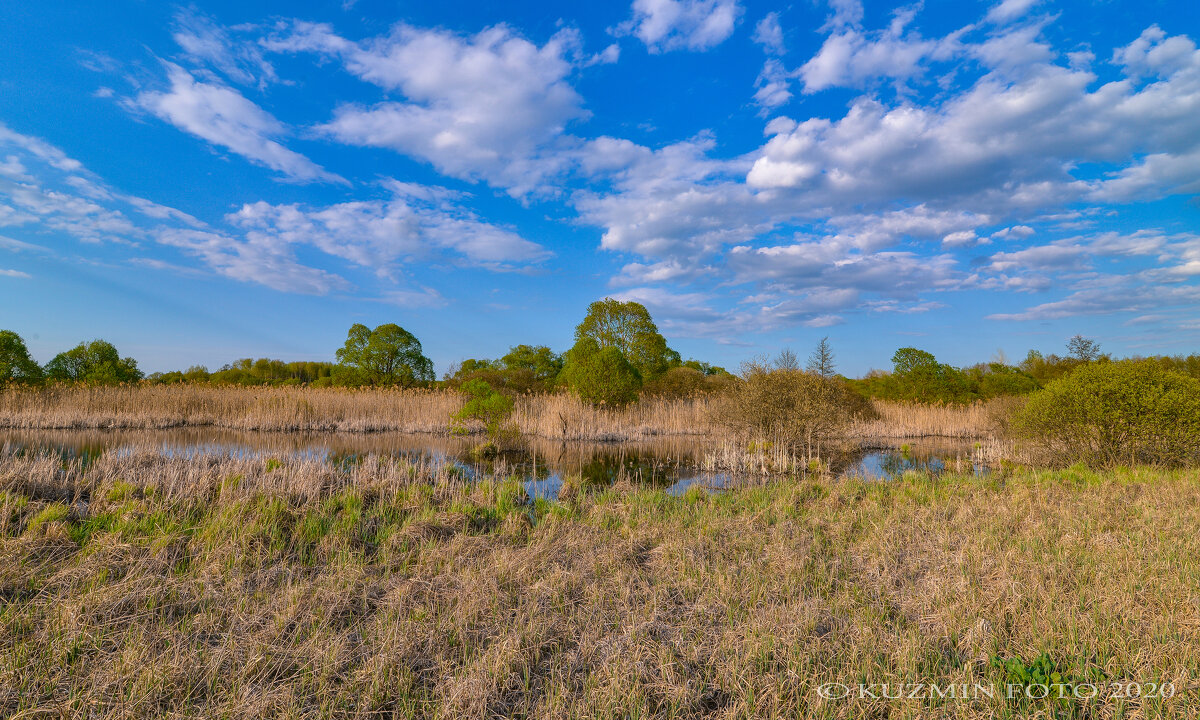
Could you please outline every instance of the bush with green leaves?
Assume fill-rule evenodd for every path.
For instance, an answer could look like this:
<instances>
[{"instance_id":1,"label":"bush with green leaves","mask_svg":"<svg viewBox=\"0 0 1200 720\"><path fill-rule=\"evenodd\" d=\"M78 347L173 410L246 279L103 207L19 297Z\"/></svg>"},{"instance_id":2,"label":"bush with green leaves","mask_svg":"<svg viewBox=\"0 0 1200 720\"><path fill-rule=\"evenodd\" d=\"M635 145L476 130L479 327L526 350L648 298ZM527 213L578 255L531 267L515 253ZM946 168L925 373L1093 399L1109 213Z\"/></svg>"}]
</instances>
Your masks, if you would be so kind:
<instances>
[{"instance_id":1,"label":"bush with green leaves","mask_svg":"<svg viewBox=\"0 0 1200 720\"><path fill-rule=\"evenodd\" d=\"M80 382L96 385L114 385L140 381L144 374L138 369L136 361L132 357L121 358L116 348L106 341L98 339L87 343L81 343L72 349L57 355L46 365L45 372L47 377L53 380Z\"/></svg>"},{"instance_id":2,"label":"bush with green leaves","mask_svg":"<svg viewBox=\"0 0 1200 720\"><path fill-rule=\"evenodd\" d=\"M635 401L642 386L642 378L637 369L617 347L600 347L594 339L584 337L568 352L562 375L565 384L583 400L597 406L620 407Z\"/></svg>"},{"instance_id":3,"label":"bush with green leaves","mask_svg":"<svg viewBox=\"0 0 1200 720\"><path fill-rule=\"evenodd\" d=\"M1098 467L1141 464L1182 465L1200 462L1200 381L1166 369L1153 360L1092 363L1080 366L1069 374L1051 382L1032 396L1015 418L1012 427L1017 434L1036 443L1062 463L1081 462Z\"/></svg>"},{"instance_id":4,"label":"bush with green leaves","mask_svg":"<svg viewBox=\"0 0 1200 720\"><path fill-rule=\"evenodd\" d=\"M495 438L500 434L504 424L512 414L514 404L511 398L497 391L485 381L476 379L468 381L460 388L460 392L466 396L467 400L463 407L452 415L452 430L459 435L470 431L469 422L474 421L482 424L489 438Z\"/></svg>"},{"instance_id":5,"label":"bush with green leaves","mask_svg":"<svg viewBox=\"0 0 1200 720\"><path fill-rule=\"evenodd\" d=\"M822 445L837 439L846 426L855 418L872 418L877 414L869 401L855 391L842 379L794 369L777 369L762 363L748 363L743 369L743 378L723 397L716 410L716 420L748 440L781 443L795 450L813 454Z\"/></svg>"},{"instance_id":6,"label":"bush with green leaves","mask_svg":"<svg viewBox=\"0 0 1200 720\"><path fill-rule=\"evenodd\" d=\"M12 382L26 384L39 383L43 378L44 374L42 369L31 356L22 338L15 332L7 330L0 330L0 385Z\"/></svg>"}]
</instances>

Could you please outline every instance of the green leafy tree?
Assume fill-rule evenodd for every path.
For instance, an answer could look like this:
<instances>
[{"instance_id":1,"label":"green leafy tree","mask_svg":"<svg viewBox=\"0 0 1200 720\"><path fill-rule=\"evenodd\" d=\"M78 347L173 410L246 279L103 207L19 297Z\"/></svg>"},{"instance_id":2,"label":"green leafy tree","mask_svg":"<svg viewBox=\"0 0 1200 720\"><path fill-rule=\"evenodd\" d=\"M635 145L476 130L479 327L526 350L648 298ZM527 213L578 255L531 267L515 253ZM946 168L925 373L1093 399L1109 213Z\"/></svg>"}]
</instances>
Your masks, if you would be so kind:
<instances>
[{"instance_id":1,"label":"green leafy tree","mask_svg":"<svg viewBox=\"0 0 1200 720\"><path fill-rule=\"evenodd\" d=\"M1040 386L1037 380L1031 375L1018 368L1000 362L994 362L984 365L968 369L970 377L978 386L979 395L986 398L1008 395L1012 396L1027 394L1038 390Z\"/></svg>"},{"instance_id":2,"label":"green leafy tree","mask_svg":"<svg viewBox=\"0 0 1200 720\"><path fill-rule=\"evenodd\" d=\"M511 371L525 370L530 372L535 380L544 383L552 383L562 369L565 360L562 355L554 352L547 346L532 346L523 344L512 347L508 353L502 357L500 361L506 370Z\"/></svg>"},{"instance_id":3,"label":"green leafy tree","mask_svg":"<svg viewBox=\"0 0 1200 720\"><path fill-rule=\"evenodd\" d=\"M562 373L564 381L581 399L592 404L614 407L624 406L636 399L642 386L642 378L637 369L617 347L602 347L592 338L584 337L567 353L566 362Z\"/></svg>"},{"instance_id":4,"label":"green leafy tree","mask_svg":"<svg viewBox=\"0 0 1200 720\"><path fill-rule=\"evenodd\" d=\"M33 383L40 382L43 378L43 370L32 358L23 340L17 333L7 330L0 330L0 384L11 382L22 383Z\"/></svg>"},{"instance_id":5,"label":"green leafy tree","mask_svg":"<svg viewBox=\"0 0 1200 720\"><path fill-rule=\"evenodd\" d=\"M121 358L117 350L111 343L99 339L86 343L82 343L74 348L56 356L47 364L45 371L47 376L54 380L84 382L89 384L108 385L136 382L142 379L143 373L138 369L136 361L129 357Z\"/></svg>"},{"instance_id":6,"label":"green leafy tree","mask_svg":"<svg viewBox=\"0 0 1200 720\"><path fill-rule=\"evenodd\" d=\"M585 318L577 327L575 333L576 342L587 340L594 342L599 349L615 348L634 366L641 377L648 378L663 373L670 367L680 363L679 354L668 347L664 337L660 334L647 309L642 305L634 301L624 302L607 298L590 304Z\"/></svg>"},{"instance_id":7,"label":"green leafy tree","mask_svg":"<svg viewBox=\"0 0 1200 720\"><path fill-rule=\"evenodd\" d=\"M893 391L895 399L931 402L962 403L978 398L971 383L964 373L956 368L938 362L934 355L929 352L910 347L897 349L892 359L893 367L892 379L894 386Z\"/></svg>"},{"instance_id":8,"label":"green leafy tree","mask_svg":"<svg viewBox=\"0 0 1200 720\"><path fill-rule=\"evenodd\" d=\"M361 324L355 324L350 328L345 345L336 352L337 359L347 370L334 374L334 384L361 384L410 386L432 381L434 377L432 361L423 354L421 344L416 337L396 324L383 324L372 330Z\"/></svg>"}]
</instances>

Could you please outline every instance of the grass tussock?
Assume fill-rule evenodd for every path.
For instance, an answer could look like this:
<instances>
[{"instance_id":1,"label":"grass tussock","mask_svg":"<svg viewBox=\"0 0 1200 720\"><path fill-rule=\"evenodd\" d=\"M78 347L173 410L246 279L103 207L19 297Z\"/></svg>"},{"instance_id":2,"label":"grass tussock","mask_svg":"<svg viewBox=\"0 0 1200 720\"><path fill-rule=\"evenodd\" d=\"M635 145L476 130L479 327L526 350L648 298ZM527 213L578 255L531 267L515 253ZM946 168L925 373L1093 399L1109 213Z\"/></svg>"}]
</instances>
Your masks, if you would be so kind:
<instances>
[{"instance_id":1,"label":"grass tussock","mask_svg":"<svg viewBox=\"0 0 1200 720\"><path fill-rule=\"evenodd\" d=\"M893 483L791 480L714 495L693 491L679 498L635 486L576 493L562 503L529 503L520 484L499 478L470 485L449 471L371 457L349 468L309 460L129 453L103 455L87 468L33 455L0 457L0 715L83 717L632 717L1147 718L1196 716L1200 655L1200 478L1196 471L1058 471L984 479L907 477ZM1176 697L1051 704L1003 699L822 699L815 690L821 683L1002 683L1017 660L1073 678L1176 683Z\"/></svg>"},{"instance_id":2,"label":"grass tussock","mask_svg":"<svg viewBox=\"0 0 1200 720\"><path fill-rule=\"evenodd\" d=\"M383 389L259 388L193 385L94 387L56 385L43 388L6 387L0 390L0 427L12 429L156 429L209 426L238 430L302 432L402 432L449 433L452 415L462 408L465 397L453 391ZM524 436L558 440L619 441L664 436L702 436L719 434L715 395L705 394L681 398L647 397L622 409L596 408L566 393L516 397L511 420ZM924 406L873 401L879 420L848 422L843 433L855 440L931 437L980 437L988 434L994 423L990 406Z\"/></svg>"}]
</instances>

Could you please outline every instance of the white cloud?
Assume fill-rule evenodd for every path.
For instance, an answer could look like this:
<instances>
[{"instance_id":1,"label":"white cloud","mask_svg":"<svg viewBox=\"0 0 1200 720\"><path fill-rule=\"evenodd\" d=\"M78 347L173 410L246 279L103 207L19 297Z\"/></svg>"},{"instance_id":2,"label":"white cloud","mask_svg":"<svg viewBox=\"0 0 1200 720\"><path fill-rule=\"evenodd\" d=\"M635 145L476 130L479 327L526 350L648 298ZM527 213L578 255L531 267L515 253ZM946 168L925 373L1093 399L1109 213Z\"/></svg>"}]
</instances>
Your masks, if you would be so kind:
<instances>
[{"instance_id":1,"label":"white cloud","mask_svg":"<svg viewBox=\"0 0 1200 720\"><path fill-rule=\"evenodd\" d=\"M781 62L774 58L768 58L755 83L756 91L754 97L755 101L765 112L785 104L791 99L790 82L793 73L787 71Z\"/></svg>"},{"instance_id":2,"label":"white cloud","mask_svg":"<svg viewBox=\"0 0 1200 720\"><path fill-rule=\"evenodd\" d=\"M0 268L0 276L7 277L25 279L29 279L33 277L29 274L21 271L9 269L4 269Z\"/></svg>"},{"instance_id":3,"label":"white cloud","mask_svg":"<svg viewBox=\"0 0 1200 720\"><path fill-rule=\"evenodd\" d=\"M986 238L979 238L973 230L966 230L950 233L942 238L942 246L950 248L971 247L981 244L985 244L989 242Z\"/></svg>"},{"instance_id":4,"label":"white cloud","mask_svg":"<svg viewBox=\"0 0 1200 720\"><path fill-rule=\"evenodd\" d=\"M387 184L392 193L391 199L349 202L314 209L296 204L274 205L263 202L247 204L226 219L245 230L248 242L263 246L308 244L326 253L384 273L393 272L399 260L436 258L447 252L460 257L467 263L499 270L512 269L547 259L551 254L542 247L524 239L514 232L485 222L455 203L456 197L445 189L391 182Z\"/></svg>"},{"instance_id":5,"label":"white cloud","mask_svg":"<svg viewBox=\"0 0 1200 720\"><path fill-rule=\"evenodd\" d=\"M949 59L961 51L959 37L963 31L958 31L938 40L925 39L915 32L906 32L906 26L912 20L914 8L898 10L888 28L880 31L868 32L854 26L841 27L825 41L818 53L801 67L798 73L803 82L805 93L812 93L832 87L862 87L879 78L889 79L901 83L922 75L927 61Z\"/></svg>"},{"instance_id":6,"label":"white cloud","mask_svg":"<svg viewBox=\"0 0 1200 720\"><path fill-rule=\"evenodd\" d=\"M251 41L235 38L229 29L218 25L207 17L192 9L179 12L176 16L173 38L190 60L210 65L235 82L245 85L255 85L261 88L278 79L272 64L266 60L257 44Z\"/></svg>"},{"instance_id":7,"label":"white cloud","mask_svg":"<svg viewBox=\"0 0 1200 720\"><path fill-rule=\"evenodd\" d=\"M486 181L519 196L534 191L564 166L553 146L571 121L587 117L581 98L567 80L579 64L584 64L577 31L561 30L541 48L500 25L469 37L399 25L388 36L357 43L341 38L325 25L295 24L286 34L268 41L267 47L280 51L312 51L339 57L349 72L384 89L402 94L406 101L388 101L369 106L343 104L319 130L345 143L393 149L431 163L439 172L458 178ZM616 50L604 52L615 60Z\"/></svg>"},{"instance_id":8,"label":"white cloud","mask_svg":"<svg viewBox=\"0 0 1200 720\"><path fill-rule=\"evenodd\" d=\"M939 104L887 106L872 98L858 98L840 120L811 119L801 123L777 119L767 128L772 135L746 178L751 187L800 189L829 201L842 197L862 202L903 198L918 202L950 203L954 197L973 198L977 207L1012 210L1056 206L1083 197L1111 201L1191 191L1200 180L1200 163L1192 161L1200 150L1200 127L1193 119L1200 114L1200 56L1193 54L1187 66L1141 86L1129 77L1089 89L1096 76L1038 60L1025 67L1017 78L1004 71L988 72L971 87ZM1079 163L1133 163L1100 180L1077 180L1070 175Z\"/></svg>"},{"instance_id":9,"label":"white cloud","mask_svg":"<svg viewBox=\"0 0 1200 720\"><path fill-rule=\"evenodd\" d=\"M162 244L175 247L201 259L211 268L220 274L235 280L260 284L276 290L304 294L323 295L336 290L350 290L351 284L334 273L300 264L285 243L262 239L245 242L224 233L167 227L159 229L155 238Z\"/></svg>"},{"instance_id":10,"label":"white cloud","mask_svg":"<svg viewBox=\"0 0 1200 720\"><path fill-rule=\"evenodd\" d=\"M302 182L346 182L343 178L328 172L302 155L286 148L275 139L287 134L285 126L264 110L232 88L224 85L199 81L178 65L166 63L171 88L167 92L145 91L125 103L129 108L145 110L185 131L215 145L226 148L255 163L279 172L291 180Z\"/></svg>"},{"instance_id":11,"label":"white cloud","mask_svg":"<svg viewBox=\"0 0 1200 720\"><path fill-rule=\"evenodd\" d=\"M991 234L990 238L994 240L1010 240L1008 239L1018 240L1027 238L1035 234L1035 230L1027 225L1016 225L1004 228Z\"/></svg>"},{"instance_id":12,"label":"white cloud","mask_svg":"<svg viewBox=\"0 0 1200 720\"><path fill-rule=\"evenodd\" d=\"M756 24L753 40L762 46L765 52L771 54L782 55L786 49L784 43L783 32L778 12L770 12Z\"/></svg>"},{"instance_id":13,"label":"white cloud","mask_svg":"<svg viewBox=\"0 0 1200 720\"><path fill-rule=\"evenodd\" d=\"M857 25L863 18L863 8L860 0L827 0L831 12L823 29L834 29L846 26Z\"/></svg>"},{"instance_id":14,"label":"white cloud","mask_svg":"<svg viewBox=\"0 0 1200 720\"><path fill-rule=\"evenodd\" d=\"M682 49L697 51L707 50L721 43L732 34L744 10L736 0L634 0L632 5L633 17L619 28L620 32L632 34L639 38L653 54Z\"/></svg>"},{"instance_id":15,"label":"white cloud","mask_svg":"<svg viewBox=\"0 0 1200 720\"><path fill-rule=\"evenodd\" d=\"M139 267L194 274L198 268L143 254L148 243L156 243L200 261L209 270L238 281L256 283L280 291L319 295L355 289L353 284L335 272L301 263L298 252L316 250L373 272L381 281L385 300L417 302L416 292L425 296L424 305L436 302L436 291L394 288L394 276L412 270L415 261L451 262L499 271L522 270L551 257L549 251L508 229L481 220L462 203L467 197L439 187L385 181L387 198L339 203L322 207L291 204L248 203L225 218L226 227L213 227L177 209L119 192L58 149L0 126L0 154L10 168L22 168L16 180L0 176L0 209L17 208L31 219L0 215L0 225L21 223L23 232L43 234L64 233L81 241L125 245L134 253L126 261ZM0 236L0 251L50 253L35 243Z\"/></svg>"},{"instance_id":16,"label":"white cloud","mask_svg":"<svg viewBox=\"0 0 1200 720\"><path fill-rule=\"evenodd\" d=\"M1078 290L1063 299L1039 304L1017 313L1000 313L989 315L988 319L1016 321L1038 321L1085 315L1106 315L1120 313L1140 313L1149 310L1160 310L1171 307L1188 306L1200 302L1200 287L1192 286L1133 285L1123 282L1120 286Z\"/></svg>"},{"instance_id":17,"label":"white cloud","mask_svg":"<svg viewBox=\"0 0 1200 720\"><path fill-rule=\"evenodd\" d=\"M1003 0L989 10L985 18L987 22L998 24L1009 23L1027 14L1029 10L1042 0Z\"/></svg>"}]
</instances>

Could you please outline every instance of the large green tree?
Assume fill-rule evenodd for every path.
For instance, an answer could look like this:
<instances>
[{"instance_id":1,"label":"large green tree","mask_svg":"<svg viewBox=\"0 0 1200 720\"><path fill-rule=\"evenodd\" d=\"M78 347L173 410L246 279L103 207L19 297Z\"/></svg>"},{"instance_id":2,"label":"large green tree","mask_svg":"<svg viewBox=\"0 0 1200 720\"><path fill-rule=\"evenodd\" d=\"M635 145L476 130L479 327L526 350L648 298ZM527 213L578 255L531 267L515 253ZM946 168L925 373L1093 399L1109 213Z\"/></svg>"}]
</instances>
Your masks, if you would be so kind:
<instances>
[{"instance_id":1,"label":"large green tree","mask_svg":"<svg viewBox=\"0 0 1200 720\"><path fill-rule=\"evenodd\" d=\"M535 380L544 383L549 383L553 381L562 369L564 362L562 355L555 353L547 346L533 346L522 344L510 348L509 352L499 360L507 371L529 371Z\"/></svg>"},{"instance_id":2,"label":"large green tree","mask_svg":"<svg viewBox=\"0 0 1200 720\"><path fill-rule=\"evenodd\" d=\"M109 342L98 339L87 343L81 343L74 348L56 356L46 365L45 372L50 379L108 385L140 381L143 376L134 359L129 357L121 358L116 348Z\"/></svg>"},{"instance_id":3,"label":"large green tree","mask_svg":"<svg viewBox=\"0 0 1200 720\"><path fill-rule=\"evenodd\" d=\"M336 354L338 361L354 371L362 381L370 384L411 386L418 383L432 381L434 377L432 361L423 354L421 343L410 333L398 325L389 323L381 325L372 330L361 324L356 324L351 327L345 344Z\"/></svg>"},{"instance_id":4,"label":"large green tree","mask_svg":"<svg viewBox=\"0 0 1200 720\"><path fill-rule=\"evenodd\" d=\"M31 383L40 381L43 377L43 370L32 358L23 340L17 333L7 330L0 330L0 385L8 382Z\"/></svg>"},{"instance_id":5,"label":"large green tree","mask_svg":"<svg viewBox=\"0 0 1200 720\"><path fill-rule=\"evenodd\" d=\"M641 304L633 301L623 302L610 298L590 303L585 319L576 327L575 341L592 340L600 349L613 348L619 350L644 379L661 374L680 361L679 354L671 350L652 319L648 310Z\"/></svg>"},{"instance_id":6,"label":"large green tree","mask_svg":"<svg viewBox=\"0 0 1200 720\"><path fill-rule=\"evenodd\" d=\"M642 378L636 368L617 347L600 347L595 340L584 336L566 355L566 361L562 374L563 381L582 399L594 405L619 407L636 400L642 385Z\"/></svg>"}]
</instances>

